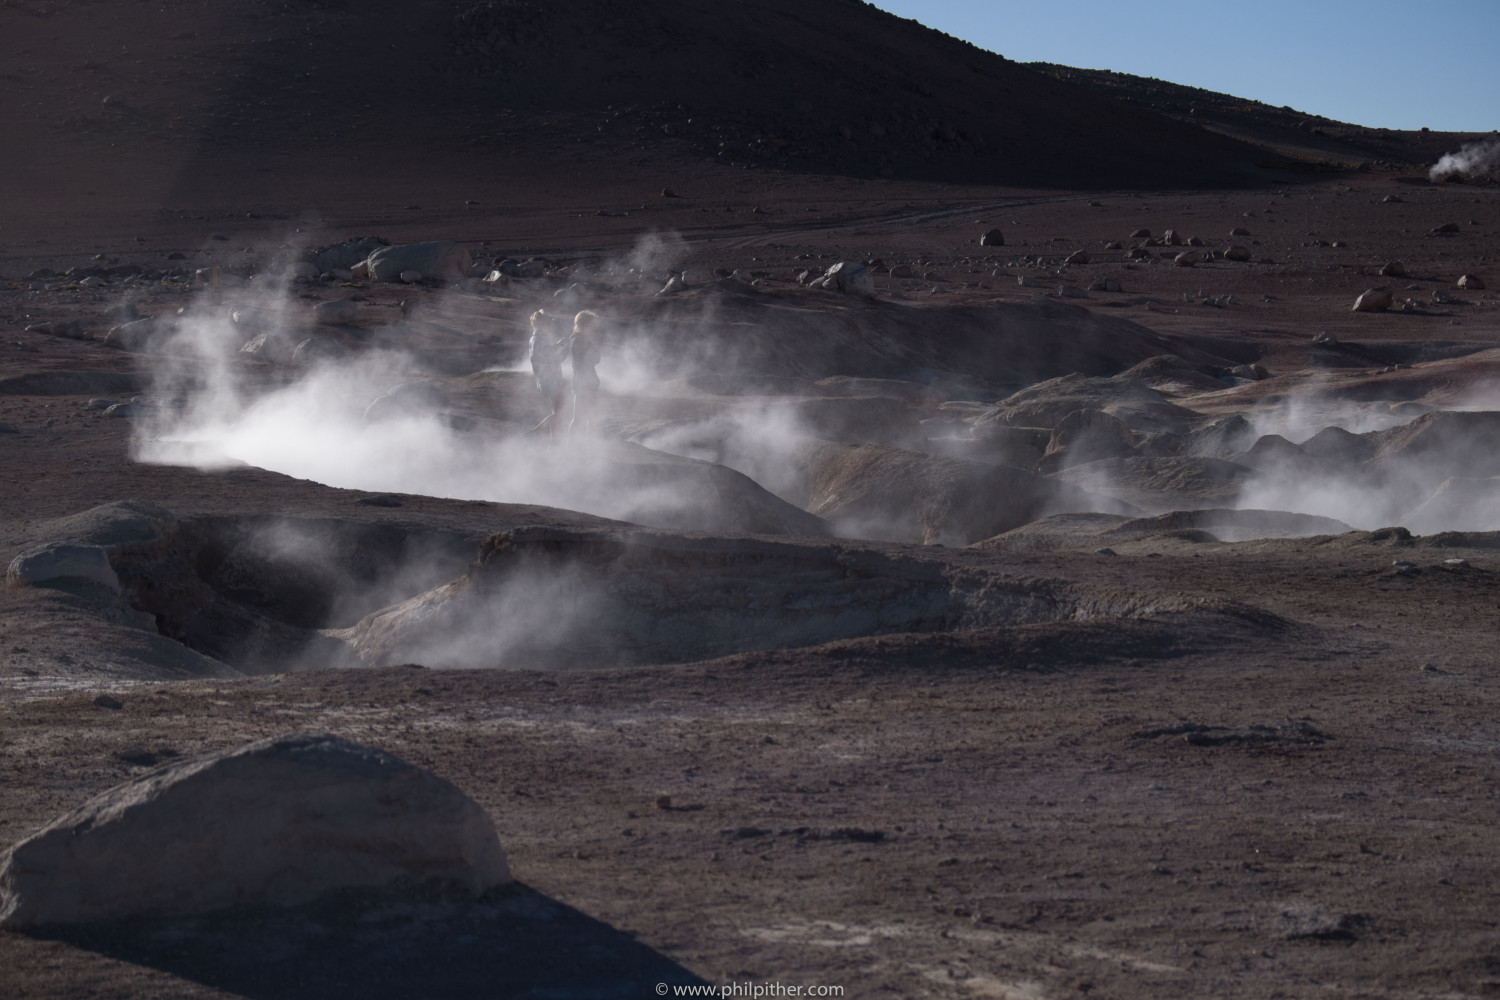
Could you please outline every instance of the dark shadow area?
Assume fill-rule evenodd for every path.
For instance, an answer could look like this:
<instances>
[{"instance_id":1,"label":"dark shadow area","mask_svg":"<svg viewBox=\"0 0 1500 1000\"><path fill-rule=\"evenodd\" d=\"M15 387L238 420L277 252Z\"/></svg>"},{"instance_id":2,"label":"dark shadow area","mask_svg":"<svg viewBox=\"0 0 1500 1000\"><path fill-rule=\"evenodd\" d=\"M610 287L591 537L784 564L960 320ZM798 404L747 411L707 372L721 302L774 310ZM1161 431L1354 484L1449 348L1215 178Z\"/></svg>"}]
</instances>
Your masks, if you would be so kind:
<instances>
[{"instance_id":1,"label":"dark shadow area","mask_svg":"<svg viewBox=\"0 0 1500 1000\"><path fill-rule=\"evenodd\" d=\"M37 929L34 934L256 1000L425 1000L433 998L632 998L657 995L657 984L688 985L705 981L619 930L518 883L477 900L356 892L337 893L298 909L240 909L204 916Z\"/></svg>"}]
</instances>

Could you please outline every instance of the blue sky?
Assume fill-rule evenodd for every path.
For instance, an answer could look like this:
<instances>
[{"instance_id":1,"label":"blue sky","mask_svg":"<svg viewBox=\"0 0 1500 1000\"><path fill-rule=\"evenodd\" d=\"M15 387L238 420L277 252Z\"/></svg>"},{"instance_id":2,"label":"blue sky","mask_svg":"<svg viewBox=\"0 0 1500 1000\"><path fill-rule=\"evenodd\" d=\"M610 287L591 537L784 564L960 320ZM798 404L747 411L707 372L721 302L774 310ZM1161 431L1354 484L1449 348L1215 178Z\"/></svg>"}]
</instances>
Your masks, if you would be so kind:
<instances>
[{"instance_id":1,"label":"blue sky","mask_svg":"<svg viewBox=\"0 0 1500 1000\"><path fill-rule=\"evenodd\" d=\"M1500 129L1500 0L1325 0L1182 3L1160 0L873 0L874 6L966 40L1018 62L1044 61L1085 68L1108 69L1204 88L1371 127L1477 132Z\"/></svg>"}]
</instances>

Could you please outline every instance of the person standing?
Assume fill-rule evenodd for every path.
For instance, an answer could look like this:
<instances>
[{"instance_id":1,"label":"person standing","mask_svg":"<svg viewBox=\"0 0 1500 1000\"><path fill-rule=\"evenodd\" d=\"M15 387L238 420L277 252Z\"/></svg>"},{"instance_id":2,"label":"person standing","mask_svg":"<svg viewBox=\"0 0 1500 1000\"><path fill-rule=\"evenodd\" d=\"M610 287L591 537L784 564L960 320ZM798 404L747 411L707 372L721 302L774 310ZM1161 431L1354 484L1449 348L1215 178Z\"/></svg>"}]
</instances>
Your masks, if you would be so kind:
<instances>
[{"instance_id":1,"label":"person standing","mask_svg":"<svg viewBox=\"0 0 1500 1000\"><path fill-rule=\"evenodd\" d=\"M532 431L539 433L545 430L549 438L553 437L565 403L567 385L562 373L562 363L568 352L569 342L565 327L566 319L554 316L539 308L530 315L531 335L529 345L530 363L539 389L550 412Z\"/></svg>"},{"instance_id":2,"label":"person standing","mask_svg":"<svg viewBox=\"0 0 1500 1000\"><path fill-rule=\"evenodd\" d=\"M569 346L571 356L574 402L573 415L569 427L570 437L576 431L591 433L600 382L595 369L600 360L598 341L600 321L596 312L585 310L576 314Z\"/></svg>"}]
</instances>

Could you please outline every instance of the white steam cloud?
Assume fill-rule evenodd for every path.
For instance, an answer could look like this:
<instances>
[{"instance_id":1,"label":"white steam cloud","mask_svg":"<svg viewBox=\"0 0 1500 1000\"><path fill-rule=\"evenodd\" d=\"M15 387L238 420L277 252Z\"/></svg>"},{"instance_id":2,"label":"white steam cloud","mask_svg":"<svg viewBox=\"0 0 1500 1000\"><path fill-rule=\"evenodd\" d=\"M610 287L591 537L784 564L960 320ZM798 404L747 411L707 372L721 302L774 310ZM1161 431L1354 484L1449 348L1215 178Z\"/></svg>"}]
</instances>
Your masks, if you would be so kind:
<instances>
[{"instance_id":1,"label":"white steam cloud","mask_svg":"<svg viewBox=\"0 0 1500 1000\"><path fill-rule=\"evenodd\" d=\"M1463 176L1472 178L1500 176L1500 138L1492 138L1465 144L1458 152L1445 154L1429 171L1429 179L1436 181L1455 176Z\"/></svg>"}]
</instances>

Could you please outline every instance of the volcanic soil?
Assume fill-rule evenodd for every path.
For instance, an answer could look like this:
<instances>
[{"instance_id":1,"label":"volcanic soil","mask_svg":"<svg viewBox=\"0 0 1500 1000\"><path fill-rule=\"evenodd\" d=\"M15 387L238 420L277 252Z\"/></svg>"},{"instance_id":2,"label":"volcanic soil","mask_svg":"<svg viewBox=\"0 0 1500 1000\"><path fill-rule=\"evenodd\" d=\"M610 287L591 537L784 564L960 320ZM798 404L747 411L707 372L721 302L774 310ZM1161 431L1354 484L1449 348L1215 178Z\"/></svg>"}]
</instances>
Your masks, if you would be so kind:
<instances>
[{"instance_id":1,"label":"volcanic soil","mask_svg":"<svg viewBox=\"0 0 1500 1000\"><path fill-rule=\"evenodd\" d=\"M104 54L115 12L34 2L0 9L17 60L3 124L25 155L0 230L0 560L57 540L106 546L121 592L73 577L0 590L0 846L158 763L292 731L326 731L379 747L451 780L490 812L520 887L489 899L380 900L0 935L0 995L22 997L597 997L657 995L656 983L841 988L844 997L1486 997L1500 994L1496 930L1500 549L1489 432L1500 316L1494 292L1456 284L1464 274L1499 283L1500 198L1494 185L1428 182L1424 163L1474 137L1388 134L1335 134L1244 112L1194 150L1204 182L1149 184L1150 151L1129 151L1125 184L1083 136L1063 188L1036 167L981 183L1004 149L938 136L911 159L841 133L798 160L756 153L738 116L730 156L691 140L703 112L622 104L599 128L576 108L543 129L537 104L489 144L462 144L438 121L418 141L373 111L352 134L316 132L337 116L258 129L240 76L234 114L213 114L209 83L169 114L177 73L214 73L219 34L260 23L184 3L160 45L129 37L130 59ZM341 463L286 458L336 420L298 409L247 458L192 409L233 383L238 427L317 371L356 371L414 398L388 424L367 412ZM546 441L526 431L545 414L524 365L528 314L594 308L607 322L597 440ZM315 251L366 234L391 242L455 240L478 265L465 282L262 281ZM111 335L127 305L162 329L211 328L237 337L228 353ZM402 472L399 421L412 413L444 428L429 449L473 468ZM289 350L244 352L230 311L270 304ZM840 260L867 265L872 299L806 284ZM1000 61L1007 83L1067 104L1066 84ZM880 22L916 61L953 41ZM469 607L464 594L502 592L520 573L531 600ZM446 645L421 629L418 604L466 636ZM317 324L314 305L352 300L351 323ZM1392 290L1392 309L1351 311L1368 288ZM1307 444L1327 426L1350 432L1339 454ZM521 489L501 460L553 470ZM697 285L658 296L670 274L693 271ZM305 554L257 545L290 530ZM1164 116L1162 142L1199 126ZM222 450L194 460L193 434Z\"/></svg>"}]
</instances>

